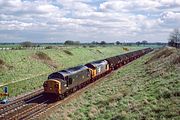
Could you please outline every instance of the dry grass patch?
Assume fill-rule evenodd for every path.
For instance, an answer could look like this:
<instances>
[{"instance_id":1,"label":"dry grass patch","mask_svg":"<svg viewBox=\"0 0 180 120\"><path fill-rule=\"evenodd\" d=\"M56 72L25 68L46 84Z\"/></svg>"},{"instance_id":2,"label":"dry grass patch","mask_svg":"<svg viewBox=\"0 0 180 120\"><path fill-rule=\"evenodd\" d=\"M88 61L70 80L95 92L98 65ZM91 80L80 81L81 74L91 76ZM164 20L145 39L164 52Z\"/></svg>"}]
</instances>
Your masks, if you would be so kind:
<instances>
[{"instance_id":1,"label":"dry grass patch","mask_svg":"<svg viewBox=\"0 0 180 120\"><path fill-rule=\"evenodd\" d=\"M148 61L144 63L147 65L146 72L150 74L150 75L157 76L167 76L170 70L174 69L174 67L176 67L180 65L180 55L178 49L174 48L166 47L164 48L159 50L155 52L156 53L151 56L153 57L150 57Z\"/></svg>"},{"instance_id":2,"label":"dry grass patch","mask_svg":"<svg viewBox=\"0 0 180 120\"><path fill-rule=\"evenodd\" d=\"M180 64L180 55L175 55L173 60L172 61L173 64Z\"/></svg>"},{"instance_id":3,"label":"dry grass patch","mask_svg":"<svg viewBox=\"0 0 180 120\"><path fill-rule=\"evenodd\" d=\"M46 54L42 52L38 52L35 54L37 59L44 60L51 60L51 58Z\"/></svg>"},{"instance_id":4,"label":"dry grass patch","mask_svg":"<svg viewBox=\"0 0 180 120\"><path fill-rule=\"evenodd\" d=\"M67 50L63 50L64 52L65 53L72 56L73 54L73 53Z\"/></svg>"},{"instance_id":5,"label":"dry grass patch","mask_svg":"<svg viewBox=\"0 0 180 120\"><path fill-rule=\"evenodd\" d=\"M173 52L174 54L176 50L173 48L165 47L165 48L158 50L155 52L154 51L155 54L145 63L147 64L158 60L161 59L165 58L173 54Z\"/></svg>"},{"instance_id":6,"label":"dry grass patch","mask_svg":"<svg viewBox=\"0 0 180 120\"><path fill-rule=\"evenodd\" d=\"M5 64L5 63L1 58L0 60L0 66L6 65Z\"/></svg>"},{"instance_id":7,"label":"dry grass patch","mask_svg":"<svg viewBox=\"0 0 180 120\"><path fill-rule=\"evenodd\" d=\"M5 63L1 58L0 61L0 70L4 68L5 67L6 67Z\"/></svg>"},{"instance_id":8,"label":"dry grass patch","mask_svg":"<svg viewBox=\"0 0 180 120\"><path fill-rule=\"evenodd\" d=\"M46 54L42 52L36 52L35 55L32 56L33 58L42 62L46 64L54 69L57 69L58 68L58 64L54 61Z\"/></svg>"},{"instance_id":9,"label":"dry grass patch","mask_svg":"<svg viewBox=\"0 0 180 120\"><path fill-rule=\"evenodd\" d=\"M5 60L0 59L0 70L9 69L13 68L13 66L8 65L3 61Z\"/></svg>"},{"instance_id":10,"label":"dry grass patch","mask_svg":"<svg viewBox=\"0 0 180 120\"><path fill-rule=\"evenodd\" d=\"M93 105L90 109L89 113L88 111L88 116L90 119L94 119L94 117L98 115L100 112L99 108L98 107Z\"/></svg>"}]
</instances>

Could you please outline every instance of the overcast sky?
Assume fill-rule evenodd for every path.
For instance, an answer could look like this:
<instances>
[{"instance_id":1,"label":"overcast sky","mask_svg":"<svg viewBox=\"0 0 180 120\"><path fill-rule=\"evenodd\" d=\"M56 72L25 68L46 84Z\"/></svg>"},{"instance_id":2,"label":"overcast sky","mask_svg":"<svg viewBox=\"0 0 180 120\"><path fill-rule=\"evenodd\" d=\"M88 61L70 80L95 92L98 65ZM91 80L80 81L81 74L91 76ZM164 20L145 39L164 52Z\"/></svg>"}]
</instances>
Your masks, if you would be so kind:
<instances>
[{"instance_id":1,"label":"overcast sky","mask_svg":"<svg viewBox=\"0 0 180 120\"><path fill-rule=\"evenodd\" d=\"M63 42L66 40L78 40L82 42L102 41L103 40L107 42L113 42L117 41L124 42L133 42L145 40L149 42L167 42L168 37L170 32L175 28L180 28L180 0L0 0L0 42L20 42L24 41L41 42Z\"/></svg>"}]
</instances>

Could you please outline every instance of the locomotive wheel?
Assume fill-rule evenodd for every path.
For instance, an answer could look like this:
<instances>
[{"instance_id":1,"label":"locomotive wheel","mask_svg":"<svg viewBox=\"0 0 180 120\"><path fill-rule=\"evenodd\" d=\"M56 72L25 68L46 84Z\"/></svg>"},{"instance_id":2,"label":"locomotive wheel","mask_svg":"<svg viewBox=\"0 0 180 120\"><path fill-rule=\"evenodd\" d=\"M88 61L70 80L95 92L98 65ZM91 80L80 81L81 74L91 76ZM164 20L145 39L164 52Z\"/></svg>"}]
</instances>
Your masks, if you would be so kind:
<instances>
[{"instance_id":1,"label":"locomotive wheel","mask_svg":"<svg viewBox=\"0 0 180 120\"><path fill-rule=\"evenodd\" d=\"M61 100L62 100L66 97L62 94L60 95L59 95L58 99Z\"/></svg>"}]
</instances>

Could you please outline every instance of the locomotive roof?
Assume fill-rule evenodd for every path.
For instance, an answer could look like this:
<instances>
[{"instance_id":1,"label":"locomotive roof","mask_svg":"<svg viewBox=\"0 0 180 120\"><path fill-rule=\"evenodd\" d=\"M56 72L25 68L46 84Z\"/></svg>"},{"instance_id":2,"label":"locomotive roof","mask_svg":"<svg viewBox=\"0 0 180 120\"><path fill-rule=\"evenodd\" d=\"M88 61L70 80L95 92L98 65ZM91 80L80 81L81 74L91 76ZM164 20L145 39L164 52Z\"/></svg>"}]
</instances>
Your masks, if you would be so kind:
<instances>
[{"instance_id":1,"label":"locomotive roof","mask_svg":"<svg viewBox=\"0 0 180 120\"><path fill-rule=\"evenodd\" d=\"M105 60L98 60L100 61L96 61L89 63L96 66L100 64L104 64L108 62Z\"/></svg>"},{"instance_id":2,"label":"locomotive roof","mask_svg":"<svg viewBox=\"0 0 180 120\"><path fill-rule=\"evenodd\" d=\"M99 61L94 61L86 64L86 66L90 67L91 69L92 67L95 68L100 65L107 64L107 61L105 60L97 60Z\"/></svg>"},{"instance_id":3,"label":"locomotive roof","mask_svg":"<svg viewBox=\"0 0 180 120\"><path fill-rule=\"evenodd\" d=\"M78 66L66 69L67 70L63 70L56 72L55 72L51 74L50 74L48 78L50 79L57 78L62 79L67 76L73 74L74 74L83 70L87 69L87 67L82 65Z\"/></svg>"},{"instance_id":4,"label":"locomotive roof","mask_svg":"<svg viewBox=\"0 0 180 120\"><path fill-rule=\"evenodd\" d=\"M66 71L70 72L69 73L81 71L85 69L87 69L87 67L83 65L79 65L81 66L71 67L73 68L68 68Z\"/></svg>"}]
</instances>

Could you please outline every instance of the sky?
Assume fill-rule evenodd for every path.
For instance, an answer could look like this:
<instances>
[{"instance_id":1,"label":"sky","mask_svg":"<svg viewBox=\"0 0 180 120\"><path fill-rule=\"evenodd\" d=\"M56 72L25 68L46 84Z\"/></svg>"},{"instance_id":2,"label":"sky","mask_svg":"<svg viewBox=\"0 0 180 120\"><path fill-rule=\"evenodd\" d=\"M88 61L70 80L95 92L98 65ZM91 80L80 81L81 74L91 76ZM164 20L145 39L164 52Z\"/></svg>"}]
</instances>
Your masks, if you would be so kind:
<instances>
[{"instance_id":1,"label":"sky","mask_svg":"<svg viewBox=\"0 0 180 120\"><path fill-rule=\"evenodd\" d=\"M180 28L180 0L0 0L0 42L21 42L25 41L40 42L63 42L67 40L71 40L83 42L101 41L112 42L120 41L121 42L133 42L146 40L149 42L168 42L169 33L175 28Z\"/></svg>"}]
</instances>

